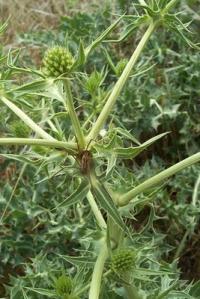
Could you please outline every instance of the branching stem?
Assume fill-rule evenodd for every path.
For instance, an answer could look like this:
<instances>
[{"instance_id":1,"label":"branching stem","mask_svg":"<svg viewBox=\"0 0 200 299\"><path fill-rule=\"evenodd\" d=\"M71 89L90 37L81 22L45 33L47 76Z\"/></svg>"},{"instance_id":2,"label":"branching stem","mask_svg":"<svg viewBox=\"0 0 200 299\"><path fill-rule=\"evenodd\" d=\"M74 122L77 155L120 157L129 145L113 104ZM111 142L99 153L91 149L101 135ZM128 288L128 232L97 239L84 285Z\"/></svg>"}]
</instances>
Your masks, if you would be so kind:
<instances>
[{"instance_id":1,"label":"branching stem","mask_svg":"<svg viewBox=\"0 0 200 299\"><path fill-rule=\"evenodd\" d=\"M149 26L139 43L133 54L130 59L120 77L116 83L110 95L99 116L89 134L87 137L87 140L96 139L102 127L110 114L111 111L121 91L129 77L133 67L136 63L141 53L150 37L154 30L157 24L158 23L152 21Z\"/></svg>"},{"instance_id":2,"label":"branching stem","mask_svg":"<svg viewBox=\"0 0 200 299\"><path fill-rule=\"evenodd\" d=\"M65 142L54 140L56 139L50 140L43 139L29 138L0 138L0 145L37 145L55 148L59 148L64 149L70 154L75 154L76 150L76 144L74 143Z\"/></svg>"},{"instance_id":3,"label":"branching stem","mask_svg":"<svg viewBox=\"0 0 200 299\"><path fill-rule=\"evenodd\" d=\"M100 251L97 259L95 264L92 276L92 280L90 286L89 295L89 299L98 299L99 297L101 285L101 283L103 272L105 262L108 256L108 253L107 246L105 238L102 242Z\"/></svg>"},{"instance_id":4,"label":"branching stem","mask_svg":"<svg viewBox=\"0 0 200 299\"><path fill-rule=\"evenodd\" d=\"M87 195L87 198L94 215L95 215L95 217L101 229L106 229L107 226L105 221L101 213L91 192L90 190Z\"/></svg>"},{"instance_id":5,"label":"branching stem","mask_svg":"<svg viewBox=\"0 0 200 299\"><path fill-rule=\"evenodd\" d=\"M150 188L155 186L159 184L164 180L182 170L200 161L200 152L189 157L174 165L154 176L148 179L133 189L126 193L119 199L118 203L121 207L129 203L129 201L133 199L134 197Z\"/></svg>"}]
</instances>

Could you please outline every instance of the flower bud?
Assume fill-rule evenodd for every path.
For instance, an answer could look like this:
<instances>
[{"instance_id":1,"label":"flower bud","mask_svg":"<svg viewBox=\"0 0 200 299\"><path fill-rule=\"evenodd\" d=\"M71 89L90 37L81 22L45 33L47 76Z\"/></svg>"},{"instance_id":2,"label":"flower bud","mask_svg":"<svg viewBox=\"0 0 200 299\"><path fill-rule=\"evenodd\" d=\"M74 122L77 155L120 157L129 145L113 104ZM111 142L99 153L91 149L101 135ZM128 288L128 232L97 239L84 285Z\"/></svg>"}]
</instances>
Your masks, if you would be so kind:
<instances>
[{"instance_id":1,"label":"flower bud","mask_svg":"<svg viewBox=\"0 0 200 299\"><path fill-rule=\"evenodd\" d=\"M44 69L44 73L48 76L53 77L57 77L65 74L69 74L74 63L74 59L72 55L69 51L69 50L63 47L59 46L55 46L46 51L43 61Z\"/></svg>"},{"instance_id":2,"label":"flower bud","mask_svg":"<svg viewBox=\"0 0 200 299\"><path fill-rule=\"evenodd\" d=\"M31 131L29 127L26 124L19 120L15 121L13 121L9 127L10 130L12 134L16 137L21 138L25 138L29 137Z\"/></svg>"}]
</instances>

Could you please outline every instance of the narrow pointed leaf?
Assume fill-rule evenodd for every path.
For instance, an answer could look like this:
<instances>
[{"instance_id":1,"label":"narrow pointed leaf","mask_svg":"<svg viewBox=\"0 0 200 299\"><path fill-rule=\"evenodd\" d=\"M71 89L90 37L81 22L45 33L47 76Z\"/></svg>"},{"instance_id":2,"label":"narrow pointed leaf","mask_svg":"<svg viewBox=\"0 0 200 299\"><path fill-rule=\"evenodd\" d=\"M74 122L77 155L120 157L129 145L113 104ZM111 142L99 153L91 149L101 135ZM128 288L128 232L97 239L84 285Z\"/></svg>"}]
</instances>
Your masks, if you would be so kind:
<instances>
[{"instance_id":1,"label":"narrow pointed leaf","mask_svg":"<svg viewBox=\"0 0 200 299\"><path fill-rule=\"evenodd\" d=\"M42 288L38 288L24 287L24 288L28 290L44 296L53 297L55 298L56 294L54 290L47 290Z\"/></svg>"},{"instance_id":2,"label":"narrow pointed leaf","mask_svg":"<svg viewBox=\"0 0 200 299\"><path fill-rule=\"evenodd\" d=\"M90 256L71 256L63 255L59 255L59 257L60 257L66 261L76 266L82 266L87 265L87 267L89 267L93 268L94 265L96 261L96 257Z\"/></svg>"},{"instance_id":3,"label":"narrow pointed leaf","mask_svg":"<svg viewBox=\"0 0 200 299\"><path fill-rule=\"evenodd\" d=\"M85 181L82 181L78 188L68 197L63 201L60 203L54 208L51 210L54 210L61 207L67 207L76 203L83 200L86 196L89 190L89 185L88 181L84 180Z\"/></svg>"},{"instance_id":4,"label":"narrow pointed leaf","mask_svg":"<svg viewBox=\"0 0 200 299\"><path fill-rule=\"evenodd\" d=\"M74 64L73 63L72 69L76 69L79 66L84 65L86 59L85 54L83 43L84 42L80 41L78 54L77 57L77 58Z\"/></svg>"},{"instance_id":5,"label":"narrow pointed leaf","mask_svg":"<svg viewBox=\"0 0 200 299\"><path fill-rule=\"evenodd\" d=\"M39 80L38 80L24 84L24 85L16 87L16 88L10 90L8 93L16 92L20 94L20 95L32 92L35 92L41 90L47 89L53 84L53 80L41 79Z\"/></svg>"},{"instance_id":6,"label":"narrow pointed leaf","mask_svg":"<svg viewBox=\"0 0 200 299\"><path fill-rule=\"evenodd\" d=\"M114 148L112 152L116 154L119 157L125 159L130 159L134 158L140 153L159 139L165 136L165 135L169 133L167 132L158 135L150 139L139 146L135 147L121 148Z\"/></svg>"},{"instance_id":7,"label":"narrow pointed leaf","mask_svg":"<svg viewBox=\"0 0 200 299\"><path fill-rule=\"evenodd\" d=\"M123 15L122 15L101 34L94 42L85 49L85 56L87 57L93 48L94 48L107 37L110 32L115 29L115 28L123 17L125 16Z\"/></svg>"},{"instance_id":8,"label":"narrow pointed leaf","mask_svg":"<svg viewBox=\"0 0 200 299\"><path fill-rule=\"evenodd\" d=\"M129 234L129 233L128 229L122 219L117 208L110 195L106 189L102 184L96 183L98 184L93 185L91 191L93 195L96 199L99 204L112 218L119 227L121 227L122 230Z\"/></svg>"}]
</instances>

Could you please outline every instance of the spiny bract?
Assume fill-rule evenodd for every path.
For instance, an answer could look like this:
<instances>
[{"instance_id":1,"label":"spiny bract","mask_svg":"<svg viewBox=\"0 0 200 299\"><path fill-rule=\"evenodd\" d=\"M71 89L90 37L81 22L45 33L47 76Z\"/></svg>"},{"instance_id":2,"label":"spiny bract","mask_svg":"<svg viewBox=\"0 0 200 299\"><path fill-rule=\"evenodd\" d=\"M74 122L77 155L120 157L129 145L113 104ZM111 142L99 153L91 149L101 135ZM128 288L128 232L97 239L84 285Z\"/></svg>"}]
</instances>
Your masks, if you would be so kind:
<instances>
[{"instance_id":1,"label":"spiny bract","mask_svg":"<svg viewBox=\"0 0 200 299\"><path fill-rule=\"evenodd\" d=\"M63 47L59 46L55 46L47 50L44 56L43 62L44 68L44 73L48 76L52 77L56 77L60 76L64 74L69 74L74 63L74 59L72 55L69 51L69 50Z\"/></svg>"},{"instance_id":2,"label":"spiny bract","mask_svg":"<svg viewBox=\"0 0 200 299\"><path fill-rule=\"evenodd\" d=\"M134 265L136 258L136 253L129 249L122 249L120 250L112 256L111 261L111 268L113 272L118 273L129 272Z\"/></svg>"},{"instance_id":3,"label":"spiny bract","mask_svg":"<svg viewBox=\"0 0 200 299\"><path fill-rule=\"evenodd\" d=\"M70 293L71 294L73 288L73 284L72 280L69 276L63 275L59 277L55 283L55 288L57 295L62 296L62 297L66 295L67 297Z\"/></svg>"}]
</instances>

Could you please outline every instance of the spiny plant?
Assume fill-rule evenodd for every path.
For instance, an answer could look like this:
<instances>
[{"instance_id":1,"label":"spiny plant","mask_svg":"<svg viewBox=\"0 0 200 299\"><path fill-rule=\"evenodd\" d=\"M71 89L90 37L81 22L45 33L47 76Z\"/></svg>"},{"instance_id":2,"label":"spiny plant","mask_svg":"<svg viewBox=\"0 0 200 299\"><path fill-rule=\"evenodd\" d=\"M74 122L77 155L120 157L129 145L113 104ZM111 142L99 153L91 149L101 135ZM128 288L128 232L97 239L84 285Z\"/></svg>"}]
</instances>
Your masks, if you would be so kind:
<instances>
[{"instance_id":1,"label":"spiny plant","mask_svg":"<svg viewBox=\"0 0 200 299\"><path fill-rule=\"evenodd\" d=\"M72 211L74 206L78 206L77 211L81 223L84 207L79 208L86 198L95 219L96 226L92 235L92 248L95 254L88 256L86 246L85 253L80 257L61 255L58 257L76 265L89 262L92 266L85 275L87 279L87 283L77 279L77 285L73 290L73 285L67 276L59 276L53 287L47 289L39 287L34 283L31 287L27 284L31 281L32 270L27 271L24 279L10 291L10 297L14 298L21 293L24 298L37 298L37 295L51 297L59 296L64 299L84 298L89 290L89 299L109 298L109 284L116 289L115 298L141 299L148 298L174 298L178 294L186 294L186 298L191 298L191 291L189 287L179 280L179 275L175 270L175 262L171 268L155 262L152 258L153 254L153 247L163 236L155 236L156 241L153 245L146 236L141 237L142 233L134 233L124 220L125 218L132 219L131 210L137 206L149 205L159 192L160 184L176 173L200 161L200 153L195 154L151 177L143 182L127 186L126 181L116 180L116 176L120 176L120 171L126 173L124 160L134 158L152 144L170 132L165 132L154 137L141 144L129 131L112 125L112 121L108 122L112 115L112 109L130 76L144 48L155 30L162 27L173 30L190 46L198 48L190 40L185 32L189 24L183 24L176 14L169 13L177 1L159 1L153 0L148 3L141 1L137 6L137 15L122 15L99 36L93 43L86 47L81 42L77 53L71 53L69 49L62 46L56 46L46 51L40 71L18 66L19 51L10 51L7 56L2 56L0 62L3 63L7 57L7 69L2 71L0 86L0 101L21 119L32 131L29 138L25 137L19 139L19 125L14 124L12 133L17 133L14 138L0 138L0 145L21 145L25 146L20 154L2 154L2 156L11 158L25 163L19 176L21 178L29 162L35 165L38 173L43 170L48 174L46 179L58 175L60 171L66 178L73 177L72 185L69 196L56 202L49 199L48 213L50 218L63 212ZM113 64L117 80L110 90L100 87L105 83L106 75L106 68L97 73L95 69L90 77L83 71L92 51L100 44L103 48L106 43L119 43L132 34L136 28L142 29L147 28L129 60L120 62L115 68ZM98 99L93 111L90 116L84 106L83 110L74 107L80 103L83 96L76 93L84 86L93 98ZM129 20L129 25L117 40L107 38L125 18ZM25 73L28 78L33 78L31 82L20 85L12 83L8 78ZM14 194L13 191L1 215L2 226ZM51 274L41 268L38 276L45 277ZM154 276L153 286L149 288L149 276ZM119 277L117 282L112 280L112 271ZM141 284L145 280L148 286L142 290ZM32 110L35 106L40 107L34 114ZM32 117L25 111L29 108ZM111 269L106 261L111 260ZM60 117L66 117L66 121L60 120ZM0 33L5 28L3 24ZM125 247L129 250L122 251ZM33 147L27 150L27 146ZM46 148L42 152L41 147Z\"/></svg>"}]
</instances>

